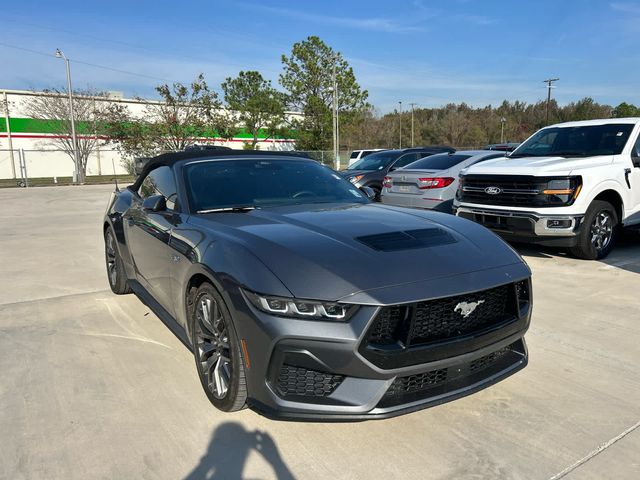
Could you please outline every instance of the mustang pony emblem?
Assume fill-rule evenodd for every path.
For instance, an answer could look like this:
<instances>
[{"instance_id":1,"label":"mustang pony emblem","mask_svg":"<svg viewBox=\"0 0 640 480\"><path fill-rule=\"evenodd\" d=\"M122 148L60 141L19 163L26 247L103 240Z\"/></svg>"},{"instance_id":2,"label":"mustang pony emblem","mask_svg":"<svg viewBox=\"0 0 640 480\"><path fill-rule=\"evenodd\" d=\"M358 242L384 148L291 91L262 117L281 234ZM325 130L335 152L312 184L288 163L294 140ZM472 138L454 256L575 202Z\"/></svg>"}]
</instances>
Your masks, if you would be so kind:
<instances>
[{"instance_id":1,"label":"mustang pony emblem","mask_svg":"<svg viewBox=\"0 0 640 480\"><path fill-rule=\"evenodd\" d=\"M458 303L454 309L454 312L458 312L465 318L472 314L479 305L485 302L484 300L480 300L476 302L462 302Z\"/></svg>"}]
</instances>

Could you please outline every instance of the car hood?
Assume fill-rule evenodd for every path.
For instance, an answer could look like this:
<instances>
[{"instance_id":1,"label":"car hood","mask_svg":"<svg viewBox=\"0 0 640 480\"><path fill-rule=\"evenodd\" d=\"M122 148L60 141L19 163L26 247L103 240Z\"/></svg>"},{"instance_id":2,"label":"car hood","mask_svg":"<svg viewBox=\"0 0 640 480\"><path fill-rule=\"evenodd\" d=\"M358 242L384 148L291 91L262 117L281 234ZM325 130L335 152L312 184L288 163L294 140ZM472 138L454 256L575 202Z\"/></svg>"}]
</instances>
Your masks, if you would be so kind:
<instances>
[{"instance_id":1,"label":"car hood","mask_svg":"<svg viewBox=\"0 0 640 480\"><path fill-rule=\"evenodd\" d=\"M555 175L569 175L574 172L584 169L608 165L612 163L613 157L609 155L605 156L601 156L574 158L568 158L555 156L543 157L502 158L481 162L466 169L463 174L512 175L532 175L536 176Z\"/></svg>"},{"instance_id":2,"label":"car hood","mask_svg":"<svg viewBox=\"0 0 640 480\"><path fill-rule=\"evenodd\" d=\"M385 298L384 288L412 284L419 290L404 299L409 302L414 297L426 298L430 292L422 290L419 284L492 269L497 272L504 266L517 265L520 277L529 276L528 269L518 254L491 232L472 222L450 215L375 204L324 204L291 206L255 210L243 213L220 213L194 216L192 220L210 229L213 234L241 244L255 255L273 272L295 297L308 299L339 300L365 291L384 292L370 297L372 302L399 301ZM499 272L495 284L506 283L510 280ZM423 235L422 243L415 241L421 231ZM479 289L490 287L482 284Z\"/></svg>"}]
</instances>

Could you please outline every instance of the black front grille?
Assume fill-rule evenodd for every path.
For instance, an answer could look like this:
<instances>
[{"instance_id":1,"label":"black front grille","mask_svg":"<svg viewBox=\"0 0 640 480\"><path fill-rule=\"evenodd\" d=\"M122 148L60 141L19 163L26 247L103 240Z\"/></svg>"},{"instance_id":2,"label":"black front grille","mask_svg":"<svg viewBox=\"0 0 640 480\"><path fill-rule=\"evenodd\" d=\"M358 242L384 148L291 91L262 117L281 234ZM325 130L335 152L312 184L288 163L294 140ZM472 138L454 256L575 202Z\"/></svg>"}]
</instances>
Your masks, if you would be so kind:
<instances>
[{"instance_id":1,"label":"black front grille","mask_svg":"<svg viewBox=\"0 0 640 480\"><path fill-rule=\"evenodd\" d=\"M390 369L434 361L478 349L526 329L528 325L530 308L530 283L528 279L477 292L414 303L381 307L369 327L359 348L359 352L368 360L380 368Z\"/></svg>"},{"instance_id":2,"label":"black front grille","mask_svg":"<svg viewBox=\"0 0 640 480\"><path fill-rule=\"evenodd\" d=\"M412 345L427 343L459 336L476 331L494 323L500 323L505 320L505 315L508 305L509 294L512 289L512 285L505 285L498 288L456 297L441 299L415 304L414 323L409 335L408 343ZM511 316L515 313L512 309ZM467 313L472 309L472 313Z\"/></svg>"},{"instance_id":3,"label":"black front grille","mask_svg":"<svg viewBox=\"0 0 640 480\"><path fill-rule=\"evenodd\" d=\"M325 397L331 394L340 384L344 380L344 376L331 374L285 364L283 364L278 375L276 383L276 391L282 397L300 396L309 397Z\"/></svg>"},{"instance_id":4,"label":"black front grille","mask_svg":"<svg viewBox=\"0 0 640 480\"><path fill-rule=\"evenodd\" d=\"M469 362L465 362L446 368L435 369L427 372L403 377L397 377L385 393L377 406L381 408L396 406L430 397L439 395L448 391L463 387L479 381L522 360L526 354L522 340L518 340L512 344Z\"/></svg>"},{"instance_id":5,"label":"black front grille","mask_svg":"<svg viewBox=\"0 0 640 480\"><path fill-rule=\"evenodd\" d=\"M547 187L549 181L555 177L513 176L468 175L461 179L459 198L461 202L478 204L523 207L542 207L565 206L571 203L569 196L542 194ZM484 189L495 187L499 193L490 194Z\"/></svg>"},{"instance_id":6,"label":"black front grille","mask_svg":"<svg viewBox=\"0 0 640 480\"><path fill-rule=\"evenodd\" d=\"M427 301L408 305L399 305L383 307L370 328L367 340L369 344L390 345L401 343L405 346L426 344L465 335L502 322L515 315L514 285L510 284L488 290L452 297Z\"/></svg>"}]
</instances>

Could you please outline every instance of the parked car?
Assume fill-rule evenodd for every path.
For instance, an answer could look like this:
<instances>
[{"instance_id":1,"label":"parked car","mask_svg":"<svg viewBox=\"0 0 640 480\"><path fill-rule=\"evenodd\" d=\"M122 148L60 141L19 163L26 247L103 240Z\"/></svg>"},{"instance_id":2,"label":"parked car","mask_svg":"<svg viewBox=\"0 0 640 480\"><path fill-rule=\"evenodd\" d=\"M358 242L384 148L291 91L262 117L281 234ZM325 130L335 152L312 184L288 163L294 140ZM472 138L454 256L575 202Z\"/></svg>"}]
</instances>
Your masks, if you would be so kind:
<instances>
[{"instance_id":1,"label":"parked car","mask_svg":"<svg viewBox=\"0 0 640 480\"><path fill-rule=\"evenodd\" d=\"M351 165L345 170L339 172L344 178L348 180L357 187L367 186L373 189L376 193L376 200L380 200L380 193L382 189L382 183L388 172L405 166L423 157L445 152L455 152L455 149L445 146L435 146L431 147L422 147L392 150L386 150L373 153Z\"/></svg>"},{"instance_id":2,"label":"parked car","mask_svg":"<svg viewBox=\"0 0 640 480\"><path fill-rule=\"evenodd\" d=\"M563 123L544 128L533 135L507 157L477 164L463 171L454 207L458 215L479 222L509 240L531 242L560 247L568 247L575 256L585 259L605 258L614 247L620 226L640 225L640 118L609 119Z\"/></svg>"},{"instance_id":3,"label":"parked car","mask_svg":"<svg viewBox=\"0 0 640 480\"><path fill-rule=\"evenodd\" d=\"M400 206L432 209L448 213L452 213L453 202L458 185L458 177L461 170L479 162L500 157L504 157L504 153L485 150L468 150L429 156L416 161L394 171L384 177L381 199L382 203Z\"/></svg>"},{"instance_id":4,"label":"parked car","mask_svg":"<svg viewBox=\"0 0 640 480\"><path fill-rule=\"evenodd\" d=\"M276 152L196 151L161 155L148 162L134 184L112 195L103 224L107 277L112 290L119 295L133 291L193 350L197 374L207 397L219 410L234 411L247 406L269 417L317 420L358 420L392 416L438 404L481 390L525 367L528 357L524 339L532 311L530 270L518 254L484 227L457 217L376 204L329 168L312 160Z\"/></svg>"},{"instance_id":5,"label":"parked car","mask_svg":"<svg viewBox=\"0 0 640 480\"><path fill-rule=\"evenodd\" d=\"M364 149L360 150L356 150L352 151L351 155L350 155L348 164L349 166L372 153L384 150L385 149Z\"/></svg>"},{"instance_id":6,"label":"parked car","mask_svg":"<svg viewBox=\"0 0 640 480\"><path fill-rule=\"evenodd\" d=\"M515 150L520 144L518 143L501 143L497 144L490 144L484 147L485 150L497 150L506 152L510 152Z\"/></svg>"}]
</instances>

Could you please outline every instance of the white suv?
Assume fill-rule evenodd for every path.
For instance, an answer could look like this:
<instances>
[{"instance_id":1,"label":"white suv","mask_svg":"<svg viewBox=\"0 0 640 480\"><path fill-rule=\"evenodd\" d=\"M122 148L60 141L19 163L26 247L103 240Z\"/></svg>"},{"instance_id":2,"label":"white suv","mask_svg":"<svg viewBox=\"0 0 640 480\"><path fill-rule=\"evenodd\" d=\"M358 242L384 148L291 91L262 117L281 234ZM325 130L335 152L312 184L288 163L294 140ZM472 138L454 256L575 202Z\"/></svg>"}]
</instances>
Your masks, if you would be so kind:
<instances>
[{"instance_id":1,"label":"white suv","mask_svg":"<svg viewBox=\"0 0 640 480\"><path fill-rule=\"evenodd\" d=\"M614 246L619 226L640 225L640 118L624 118L563 123L541 129L506 157L477 164L461 172L459 188L454 203L454 211L457 215L480 223L509 240L531 242L554 246L568 247L573 254L583 259L599 259L605 257Z\"/></svg>"}]
</instances>

